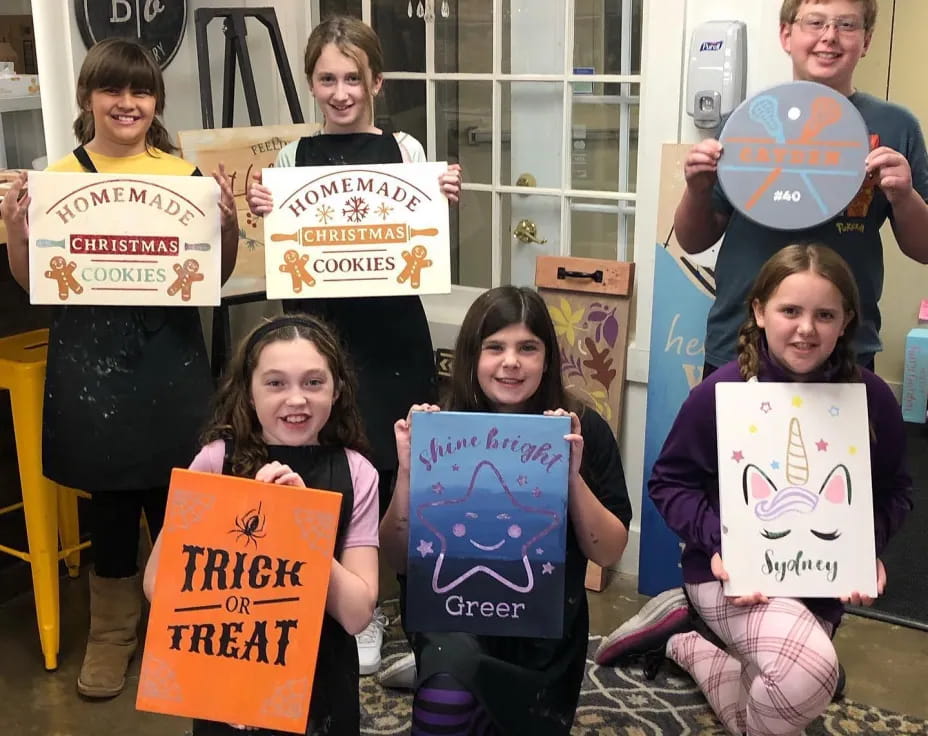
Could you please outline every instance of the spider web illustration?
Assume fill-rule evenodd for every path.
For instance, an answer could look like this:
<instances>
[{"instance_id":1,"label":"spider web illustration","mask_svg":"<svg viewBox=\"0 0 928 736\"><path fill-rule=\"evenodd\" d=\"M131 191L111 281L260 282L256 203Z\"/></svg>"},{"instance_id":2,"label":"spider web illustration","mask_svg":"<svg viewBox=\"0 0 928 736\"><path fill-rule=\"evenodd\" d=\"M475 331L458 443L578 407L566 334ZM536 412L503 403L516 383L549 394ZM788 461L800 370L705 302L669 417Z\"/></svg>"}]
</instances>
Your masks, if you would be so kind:
<instances>
[{"instance_id":1,"label":"spider web illustration","mask_svg":"<svg viewBox=\"0 0 928 736\"><path fill-rule=\"evenodd\" d=\"M309 696L309 679L305 677L298 679L290 680L277 686L275 689L261 705L261 715L266 715L294 719L299 718L302 714L304 705L307 701Z\"/></svg>"},{"instance_id":2,"label":"spider web illustration","mask_svg":"<svg viewBox=\"0 0 928 736\"><path fill-rule=\"evenodd\" d=\"M171 529L188 529L200 522L206 513L210 511L215 503L215 496L204 496L202 493L178 489L172 492L172 502L168 508L164 527Z\"/></svg>"},{"instance_id":3,"label":"spider web illustration","mask_svg":"<svg viewBox=\"0 0 928 736\"><path fill-rule=\"evenodd\" d=\"M140 676L139 691L140 696L163 701L182 702L183 698L182 689L176 680L176 676L173 668L167 661L149 656L144 659L144 665Z\"/></svg>"},{"instance_id":4,"label":"spider web illustration","mask_svg":"<svg viewBox=\"0 0 928 736\"><path fill-rule=\"evenodd\" d=\"M331 540L334 535L337 522L335 514L328 512L303 509L296 509L294 513L294 520L301 533L302 537L312 551L317 552L323 552L331 548Z\"/></svg>"}]
</instances>

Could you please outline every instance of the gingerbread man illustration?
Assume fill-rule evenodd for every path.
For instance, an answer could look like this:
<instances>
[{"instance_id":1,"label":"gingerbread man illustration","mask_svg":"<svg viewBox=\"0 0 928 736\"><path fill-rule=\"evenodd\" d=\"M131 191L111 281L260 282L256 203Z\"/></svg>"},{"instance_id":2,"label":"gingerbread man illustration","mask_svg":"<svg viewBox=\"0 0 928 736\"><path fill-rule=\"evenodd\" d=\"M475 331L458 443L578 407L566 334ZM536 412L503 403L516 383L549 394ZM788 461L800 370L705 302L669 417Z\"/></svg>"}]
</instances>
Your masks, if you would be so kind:
<instances>
[{"instance_id":1,"label":"gingerbread man illustration","mask_svg":"<svg viewBox=\"0 0 928 736\"><path fill-rule=\"evenodd\" d=\"M175 263L173 267L177 277L167 290L167 294L172 296L180 292L183 301L189 301L191 298L191 291L193 283L204 280L204 275L199 273L199 262L191 258L185 260L183 264Z\"/></svg>"},{"instance_id":2,"label":"gingerbread man illustration","mask_svg":"<svg viewBox=\"0 0 928 736\"><path fill-rule=\"evenodd\" d=\"M308 254L300 256L296 250L290 249L285 252L284 257L284 264L279 266L279 271L290 274L292 281L292 290L296 293L300 293L302 289L303 283L311 287L315 285L316 282L314 278L306 269L309 258Z\"/></svg>"},{"instance_id":3,"label":"gingerbread man illustration","mask_svg":"<svg viewBox=\"0 0 928 736\"><path fill-rule=\"evenodd\" d=\"M409 280L412 288L416 289L420 287L421 270L434 264L431 260L426 258L427 250L423 245L416 245L411 251L403 251L402 255L407 264L397 278L398 283L403 283Z\"/></svg>"},{"instance_id":4,"label":"gingerbread man illustration","mask_svg":"<svg viewBox=\"0 0 928 736\"><path fill-rule=\"evenodd\" d=\"M44 271L45 278L57 280L59 300L67 300L71 290L76 294L83 293L83 287L76 279L73 274L76 267L76 263L72 261L68 263L63 256L54 256L49 263L50 270Z\"/></svg>"}]
</instances>

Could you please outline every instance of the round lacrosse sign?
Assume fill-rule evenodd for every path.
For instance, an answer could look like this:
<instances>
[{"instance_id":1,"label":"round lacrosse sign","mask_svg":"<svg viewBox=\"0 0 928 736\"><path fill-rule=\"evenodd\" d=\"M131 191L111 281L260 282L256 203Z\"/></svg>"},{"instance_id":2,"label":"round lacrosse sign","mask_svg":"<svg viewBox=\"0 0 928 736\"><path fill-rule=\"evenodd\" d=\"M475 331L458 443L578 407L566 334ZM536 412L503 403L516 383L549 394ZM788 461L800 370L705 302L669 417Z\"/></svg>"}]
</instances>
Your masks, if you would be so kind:
<instances>
[{"instance_id":1,"label":"round lacrosse sign","mask_svg":"<svg viewBox=\"0 0 928 736\"><path fill-rule=\"evenodd\" d=\"M746 217L761 225L780 230L796 230L815 226L832 218L846 208L858 192L865 176L865 160L870 148L868 131L860 114L847 97L819 83L798 81L769 88L743 102L729 117L720 136L723 152L718 165L718 181L732 205Z\"/></svg>"}]
</instances>

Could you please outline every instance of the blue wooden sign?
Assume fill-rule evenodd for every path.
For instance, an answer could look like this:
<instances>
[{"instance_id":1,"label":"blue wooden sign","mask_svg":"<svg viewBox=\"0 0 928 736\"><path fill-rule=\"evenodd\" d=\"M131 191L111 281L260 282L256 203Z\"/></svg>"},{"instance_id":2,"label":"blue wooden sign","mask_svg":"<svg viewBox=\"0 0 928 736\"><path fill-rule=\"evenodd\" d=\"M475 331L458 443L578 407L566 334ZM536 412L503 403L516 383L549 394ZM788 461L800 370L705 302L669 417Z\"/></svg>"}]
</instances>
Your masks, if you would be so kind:
<instances>
[{"instance_id":1,"label":"blue wooden sign","mask_svg":"<svg viewBox=\"0 0 928 736\"><path fill-rule=\"evenodd\" d=\"M412 415L409 535L406 628L413 631L457 631L488 635L558 638L562 635L569 443L563 437L570 432L570 418L561 416L437 412Z\"/></svg>"}]
</instances>

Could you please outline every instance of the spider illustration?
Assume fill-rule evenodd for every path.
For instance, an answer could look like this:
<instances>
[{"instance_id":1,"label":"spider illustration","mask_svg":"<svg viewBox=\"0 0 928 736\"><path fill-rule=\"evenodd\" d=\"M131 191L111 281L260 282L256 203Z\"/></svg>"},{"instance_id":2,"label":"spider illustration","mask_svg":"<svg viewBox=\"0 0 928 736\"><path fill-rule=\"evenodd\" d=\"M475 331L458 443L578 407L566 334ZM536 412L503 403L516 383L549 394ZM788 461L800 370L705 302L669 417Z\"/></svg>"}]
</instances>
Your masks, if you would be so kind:
<instances>
[{"instance_id":1,"label":"spider illustration","mask_svg":"<svg viewBox=\"0 0 928 736\"><path fill-rule=\"evenodd\" d=\"M261 512L261 501L256 509L248 510L245 514L235 519L235 529L229 530L228 533L237 534L236 542L242 537L246 538L245 545L252 543L257 549L257 544L256 539L265 538L264 532L266 517Z\"/></svg>"}]
</instances>

